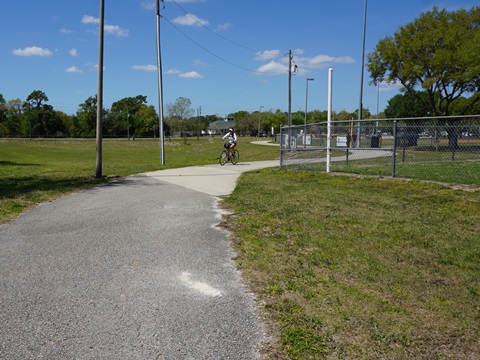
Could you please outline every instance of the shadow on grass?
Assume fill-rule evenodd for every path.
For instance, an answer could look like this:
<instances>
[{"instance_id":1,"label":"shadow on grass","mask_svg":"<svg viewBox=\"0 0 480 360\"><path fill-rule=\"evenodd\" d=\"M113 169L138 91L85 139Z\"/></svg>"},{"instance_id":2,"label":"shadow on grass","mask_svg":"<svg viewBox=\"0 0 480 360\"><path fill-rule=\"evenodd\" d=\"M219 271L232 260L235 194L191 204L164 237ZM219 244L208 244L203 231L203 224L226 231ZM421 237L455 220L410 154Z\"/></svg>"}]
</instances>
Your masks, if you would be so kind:
<instances>
[{"instance_id":1,"label":"shadow on grass","mask_svg":"<svg viewBox=\"0 0 480 360\"><path fill-rule=\"evenodd\" d=\"M27 164L17 163L9 161L0 161L0 165L11 166L40 166L40 164Z\"/></svg>"},{"instance_id":2,"label":"shadow on grass","mask_svg":"<svg viewBox=\"0 0 480 360\"><path fill-rule=\"evenodd\" d=\"M0 200L7 199L13 199L21 197L19 196L26 197L35 196L34 193L38 194L51 192L58 193L68 192L77 189L81 189L106 182L106 179L97 179L93 177L89 178L52 179L52 178L30 176L28 177L0 178Z\"/></svg>"}]
</instances>

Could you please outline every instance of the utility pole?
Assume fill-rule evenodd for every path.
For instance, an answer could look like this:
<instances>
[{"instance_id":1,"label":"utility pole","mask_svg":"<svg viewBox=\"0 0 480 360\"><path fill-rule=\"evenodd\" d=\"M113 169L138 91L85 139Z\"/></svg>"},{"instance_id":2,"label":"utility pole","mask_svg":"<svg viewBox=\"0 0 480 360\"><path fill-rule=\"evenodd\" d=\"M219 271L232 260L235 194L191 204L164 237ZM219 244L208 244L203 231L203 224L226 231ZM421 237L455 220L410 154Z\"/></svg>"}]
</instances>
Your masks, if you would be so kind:
<instances>
[{"instance_id":1,"label":"utility pole","mask_svg":"<svg viewBox=\"0 0 480 360\"><path fill-rule=\"evenodd\" d=\"M104 41L104 0L100 0L100 10L99 33L99 43L98 54L99 58L98 65L98 80L97 103L96 140L96 178L102 178L102 133L103 99L103 63Z\"/></svg>"},{"instance_id":2,"label":"utility pole","mask_svg":"<svg viewBox=\"0 0 480 360\"><path fill-rule=\"evenodd\" d=\"M292 52L290 49L288 54L289 58L288 78L288 126L290 127L292 124L291 102L291 88L292 68Z\"/></svg>"},{"instance_id":3,"label":"utility pole","mask_svg":"<svg viewBox=\"0 0 480 360\"><path fill-rule=\"evenodd\" d=\"M161 52L160 45L160 2L165 0L156 0L156 25L157 35L156 39L157 61L158 87L159 116L159 127L160 149L160 155L161 165L165 165L164 144L164 125L163 102L163 93L162 70Z\"/></svg>"},{"instance_id":4,"label":"utility pole","mask_svg":"<svg viewBox=\"0 0 480 360\"><path fill-rule=\"evenodd\" d=\"M357 138L357 148L360 148L361 128L361 124L363 109L363 87L364 69L365 47L366 28L367 6L367 0L364 0L364 8L363 31L362 53L361 62L361 73L360 88L359 111L358 115Z\"/></svg>"},{"instance_id":5,"label":"utility pole","mask_svg":"<svg viewBox=\"0 0 480 360\"><path fill-rule=\"evenodd\" d=\"M201 131L200 116L201 118L201 105L197 110L198 127L197 138L197 140L199 140Z\"/></svg>"}]
</instances>

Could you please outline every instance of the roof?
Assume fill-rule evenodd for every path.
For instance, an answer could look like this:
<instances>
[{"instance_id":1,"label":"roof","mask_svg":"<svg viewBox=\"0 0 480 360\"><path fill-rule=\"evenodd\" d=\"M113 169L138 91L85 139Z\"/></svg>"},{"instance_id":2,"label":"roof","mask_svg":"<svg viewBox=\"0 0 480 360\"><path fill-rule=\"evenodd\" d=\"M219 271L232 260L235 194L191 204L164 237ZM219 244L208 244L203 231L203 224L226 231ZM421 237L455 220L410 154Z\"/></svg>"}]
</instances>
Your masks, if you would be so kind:
<instances>
[{"instance_id":1,"label":"roof","mask_svg":"<svg viewBox=\"0 0 480 360\"><path fill-rule=\"evenodd\" d=\"M209 124L208 129L213 130L226 130L234 126L234 122L228 121L229 122L222 120L217 120L219 121L215 121Z\"/></svg>"}]
</instances>

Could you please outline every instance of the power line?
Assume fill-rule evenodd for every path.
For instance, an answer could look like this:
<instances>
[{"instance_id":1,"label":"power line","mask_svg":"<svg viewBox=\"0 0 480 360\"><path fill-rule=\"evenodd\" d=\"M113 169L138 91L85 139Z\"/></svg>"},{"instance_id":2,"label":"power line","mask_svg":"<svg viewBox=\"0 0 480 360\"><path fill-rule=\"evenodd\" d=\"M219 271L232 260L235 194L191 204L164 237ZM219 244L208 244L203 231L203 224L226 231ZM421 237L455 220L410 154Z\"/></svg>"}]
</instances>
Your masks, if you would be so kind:
<instances>
[{"instance_id":1,"label":"power line","mask_svg":"<svg viewBox=\"0 0 480 360\"><path fill-rule=\"evenodd\" d=\"M213 56L226 63L233 66L246 71L254 73L259 73L258 71L249 69L233 63L217 55L200 44L191 38L183 32L169 20L163 16L161 17L164 19L173 27L184 36L189 40L199 47Z\"/></svg>"},{"instance_id":2,"label":"power line","mask_svg":"<svg viewBox=\"0 0 480 360\"><path fill-rule=\"evenodd\" d=\"M236 42L225 37L215 31L211 29L201 22L194 16L191 15L191 13L187 12L183 7L176 2L176 1L172 0L172 2L176 4L186 15L190 17L201 26L208 30L210 32L226 41L238 46L244 49L254 53L258 53L259 51L254 50L237 42Z\"/></svg>"}]
</instances>

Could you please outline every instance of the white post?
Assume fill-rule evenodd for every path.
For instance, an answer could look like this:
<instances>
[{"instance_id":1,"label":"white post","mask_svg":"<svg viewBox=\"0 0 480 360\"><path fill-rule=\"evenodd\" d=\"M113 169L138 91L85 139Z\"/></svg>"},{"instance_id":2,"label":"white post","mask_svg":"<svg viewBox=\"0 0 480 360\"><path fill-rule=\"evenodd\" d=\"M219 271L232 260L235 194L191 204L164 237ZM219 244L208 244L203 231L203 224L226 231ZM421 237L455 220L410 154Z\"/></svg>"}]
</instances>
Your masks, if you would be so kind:
<instances>
[{"instance_id":1,"label":"white post","mask_svg":"<svg viewBox=\"0 0 480 360\"><path fill-rule=\"evenodd\" d=\"M329 69L328 82L328 107L327 130L327 151L326 172L328 173L330 172L331 158L331 131L332 109L332 85L333 69L331 68Z\"/></svg>"}]
</instances>

